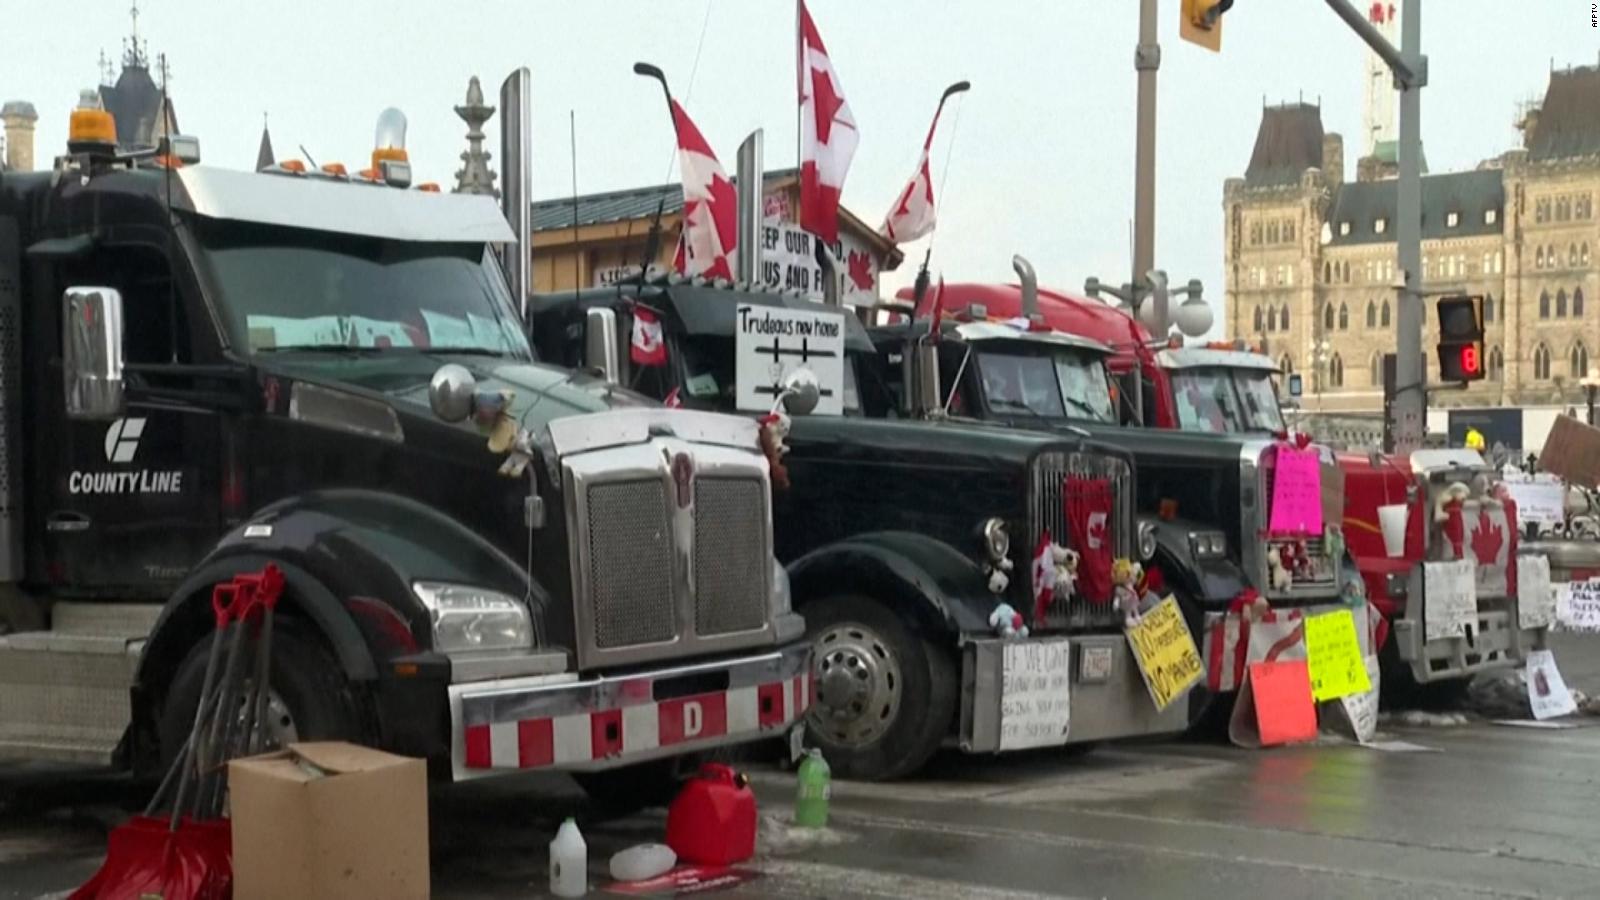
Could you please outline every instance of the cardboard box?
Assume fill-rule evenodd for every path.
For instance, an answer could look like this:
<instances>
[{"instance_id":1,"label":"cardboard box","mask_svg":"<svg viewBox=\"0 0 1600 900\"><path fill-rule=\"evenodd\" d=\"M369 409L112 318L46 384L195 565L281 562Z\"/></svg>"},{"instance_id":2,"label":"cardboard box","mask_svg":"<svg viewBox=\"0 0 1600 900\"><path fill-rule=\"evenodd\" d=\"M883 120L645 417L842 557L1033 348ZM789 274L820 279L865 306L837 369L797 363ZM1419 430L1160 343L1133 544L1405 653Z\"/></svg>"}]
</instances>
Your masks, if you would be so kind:
<instances>
[{"instance_id":1,"label":"cardboard box","mask_svg":"<svg viewBox=\"0 0 1600 900\"><path fill-rule=\"evenodd\" d=\"M287 749L229 763L235 897L239 900L342 900L428 898L430 891L426 763L347 743L292 743Z\"/></svg>"},{"instance_id":2,"label":"cardboard box","mask_svg":"<svg viewBox=\"0 0 1600 900\"><path fill-rule=\"evenodd\" d=\"M1583 423L1572 417L1563 415L1556 419L1543 447L1539 461L1540 470L1558 475L1570 484L1591 488L1600 487L1600 429Z\"/></svg>"}]
</instances>

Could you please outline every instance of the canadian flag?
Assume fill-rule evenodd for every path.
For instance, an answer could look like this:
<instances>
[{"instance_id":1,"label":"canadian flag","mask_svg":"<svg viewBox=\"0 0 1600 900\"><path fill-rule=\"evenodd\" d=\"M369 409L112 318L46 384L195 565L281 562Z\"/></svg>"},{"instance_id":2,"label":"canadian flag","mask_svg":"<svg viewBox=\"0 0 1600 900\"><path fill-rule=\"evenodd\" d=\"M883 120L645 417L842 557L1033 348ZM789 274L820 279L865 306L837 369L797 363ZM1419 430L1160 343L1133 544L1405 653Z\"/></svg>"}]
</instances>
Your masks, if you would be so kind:
<instances>
[{"instance_id":1,"label":"canadian flag","mask_svg":"<svg viewBox=\"0 0 1600 900\"><path fill-rule=\"evenodd\" d=\"M630 358L634 364L642 366L663 366L668 362L660 321L654 313L642 307L635 307L633 311L633 323L630 347Z\"/></svg>"},{"instance_id":2,"label":"canadian flag","mask_svg":"<svg viewBox=\"0 0 1600 900\"><path fill-rule=\"evenodd\" d=\"M1054 595L1055 581L1055 569L1052 551L1051 535L1045 529L1041 534L1032 559L1032 582L1035 598L1033 624L1035 628L1040 627Z\"/></svg>"},{"instance_id":3,"label":"canadian flag","mask_svg":"<svg viewBox=\"0 0 1600 900\"><path fill-rule=\"evenodd\" d=\"M671 106L678 143L684 202L682 235L675 261L675 269L681 274L733 280L732 261L737 239L737 206L736 193L724 170L701 133L678 102L673 99Z\"/></svg>"},{"instance_id":4,"label":"canadian flag","mask_svg":"<svg viewBox=\"0 0 1600 900\"><path fill-rule=\"evenodd\" d=\"M897 199L879 231L897 245L913 241L933 231L936 223L934 197L929 164L929 152L943 105L942 101L925 139L917 169Z\"/></svg>"},{"instance_id":5,"label":"canadian flag","mask_svg":"<svg viewBox=\"0 0 1600 900\"><path fill-rule=\"evenodd\" d=\"M803 0L798 0L799 37L798 42L798 81L801 126L800 227L829 243L838 241L838 211L845 178L859 140L857 128L824 45Z\"/></svg>"}]
</instances>

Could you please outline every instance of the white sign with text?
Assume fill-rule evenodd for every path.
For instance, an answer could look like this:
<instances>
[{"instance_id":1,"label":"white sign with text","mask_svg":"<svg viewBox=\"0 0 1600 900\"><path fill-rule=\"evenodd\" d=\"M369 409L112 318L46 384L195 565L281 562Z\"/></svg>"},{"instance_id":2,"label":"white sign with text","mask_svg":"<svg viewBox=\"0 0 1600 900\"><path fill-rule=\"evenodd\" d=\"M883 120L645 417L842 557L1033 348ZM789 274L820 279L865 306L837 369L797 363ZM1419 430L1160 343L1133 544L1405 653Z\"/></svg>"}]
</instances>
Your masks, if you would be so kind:
<instances>
[{"instance_id":1,"label":"white sign with text","mask_svg":"<svg viewBox=\"0 0 1600 900\"><path fill-rule=\"evenodd\" d=\"M1537 650L1529 653L1525 672L1531 711L1537 721L1570 714L1576 711L1577 707L1557 668L1552 651L1548 650Z\"/></svg>"},{"instance_id":2,"label":"white sign with text","mask_svg":"<svg viewBox=\"0 0 1600 900\"><path fill-rule=\"evenodd\" d=\"M761 243L761 284L777 290L798 290L816 299L824 297L824 274L815 257L815 236L787 222L770 218L763 223ZM846 306L873 305L878 297L878 264L870 249L848 234L827 248L840 281L840 299Z\"/></svg>"},{"instance_id":3,"label":"white sign with text","mask_svg":"<svg viewBox=\"0 0 1600 900\"><path fill-rule=\"evenodd\" d=\"M1424 562L1424 606L1425 640L1465 636L1467 627L1475 626L1477 613L1475 567L1471 559L1446 562Z\"/></svg>"},{"instance_id":4,"label":"white sign with text","mask_svg":"<svg viewBox=\"0 0 1600 900\"><path fill-rule=\"evenodd\" d=\"M1557 619L1565 630L1584 632L1600 632L1600 580L1571 581L1560 589L1557 610Z\"/></svg>"},{"instance_id":5,"label":"white sign with text","mask_svg":"<svg viewBox=\"0 0 1600 900\"><path fill-rule=\"evenodd\" d=\"M1004 645L999 750L1008 750L1061 745L1067 740L1070 728L1071 647L1067 639L1042 641L1009 641Z\"/></svg>"},{"instance_id":6,"label":"white sign with text","mask_svg":"<svg viewBox=\"0 0 1600 900\"><path fill-rule=\"evenodd\" d=\"M1548 557L1541 554L1519 555L1517 562L1517 596L1519 629L1535 629L1549 626L1556 618L1556 592L1552 586Z\"/></svg>"},{"instance_id":7,"label":"white sign with text","mask_svg":"<svg viewBox=\"0 0 1600 900\"><path fill-rule=\"evenodd\" d=\"M845 324L841 313L819 309L815 311L742 303L737 306L735 320L736 342L735 374L737 387L737 408L743 411L766 413L772 409L790 373L802 368L810 369L820 384L820 396L813 415L842 415L844 406L844 366Z\"/></svg>"}]
</instances>

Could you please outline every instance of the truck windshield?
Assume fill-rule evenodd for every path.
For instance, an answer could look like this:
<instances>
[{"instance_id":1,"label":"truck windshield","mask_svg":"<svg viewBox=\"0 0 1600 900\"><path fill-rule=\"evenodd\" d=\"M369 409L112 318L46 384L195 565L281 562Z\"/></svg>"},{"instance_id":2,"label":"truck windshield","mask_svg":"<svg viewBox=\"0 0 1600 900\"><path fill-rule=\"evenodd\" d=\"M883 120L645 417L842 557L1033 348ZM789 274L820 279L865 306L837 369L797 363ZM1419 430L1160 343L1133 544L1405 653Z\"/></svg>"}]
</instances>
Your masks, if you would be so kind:
<instances>
[{"instance_id":1,"label":"truck windshield","mask_svg":"<svg viewBox=\"0 0 1600 900\"><path fill-rule=\"evenodd\" d=\"M502 278L489 260L485 245L405 242L237 222L199 220L197 229L205 268L214 285L219 309L234 344L252 353L299 350L340 349L384 350L407 348L532 359Z\"/></svg>"},{"instance_id":2,"label":"truck windshield","mask_svg":"<svg viewBox=\"0 0 1600 900\"><path fill-rule=\"evenodd\" d=\"M1098 358L1078 353L1024 354L994 351L979 351L977 357L985 399L991 411L1003 416L1014 413L1046 418L1086 419L1099 422L1115 422L1115 416L1104 366Z\"/></svg>"},{"instance_id":3,"label":"truck windshield","mask_svg":"<svg viewBox=\"0 0 1600 900\"><path fill-rule=\"evenodd\" d=\"M1265 371L1218 368L1193 368L1172 371L1172 377L1175 405L1180 428L1184 430L1214 432L1275 432L1283 430L1284 424L1269 373Z\"/></svg>"}]
</instances>

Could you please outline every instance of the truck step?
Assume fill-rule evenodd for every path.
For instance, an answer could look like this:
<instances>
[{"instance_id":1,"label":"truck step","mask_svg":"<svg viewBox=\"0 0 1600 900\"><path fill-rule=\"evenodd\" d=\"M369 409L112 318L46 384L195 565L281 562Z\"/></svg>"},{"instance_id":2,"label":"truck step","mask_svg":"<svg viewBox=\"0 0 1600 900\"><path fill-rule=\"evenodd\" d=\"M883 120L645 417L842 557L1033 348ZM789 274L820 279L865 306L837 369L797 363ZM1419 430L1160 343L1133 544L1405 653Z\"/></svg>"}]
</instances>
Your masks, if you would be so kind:
<instances>
[{"instance_id":1,"label":"truck step","mask_svg":"<svg viewBox=\"0 0 1600 900\"><path fill-rule=\"evenodd\" d=\"M55 605L52 630L19 633L0 637L0 758L18 758L108 766L131 718L129 689L149 629L160 609L156 606L64 603Z\"/></svg>"}]
</instances>

